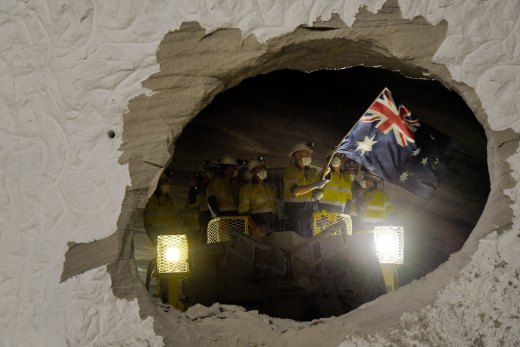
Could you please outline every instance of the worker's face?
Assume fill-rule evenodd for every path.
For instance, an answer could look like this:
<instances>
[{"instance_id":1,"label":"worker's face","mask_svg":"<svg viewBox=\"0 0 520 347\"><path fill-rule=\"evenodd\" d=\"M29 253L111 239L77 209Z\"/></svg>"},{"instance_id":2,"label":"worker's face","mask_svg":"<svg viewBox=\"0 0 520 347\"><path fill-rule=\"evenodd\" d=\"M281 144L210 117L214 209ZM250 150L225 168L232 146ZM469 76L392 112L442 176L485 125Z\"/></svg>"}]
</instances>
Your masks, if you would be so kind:
<instances>
[{"instance_id":1,"label":"worker's face","mask_svg":"<svg viewBox=\"0 0 520 347\"><path fill-rule=\"evenodd\" d=\"M369 178L365 180L366 184L366 189L372 189L376 187L376 182L373 180Z\"/></svg>"},{"instance_id":2,"label":"worker's face","mask_svg":"<svg viewBox=\"0 0 520 347\"><path fill-rule=\"evenodd\" d=\"M343 162L343 161L340 157L336 156L335 155L332 159L330 164L332 168L338 168L342 166Z\"/></svg>"},{"instance_id":3,"label":"worker's face","mask_svg":"<svg viewBox=\"0 0 520 347\"><path fill-rule=\"evenodd\" d=\"M236 165L228 165L225 172L225 176L228 177L236 177L238 176L238 172L237 167Z\"/></svg>"},{"instance_id":4,"label":"worker's face","mask_svg":"<svg viewBox=\"0 0 520 347\"><path fill-rule=\"evenodd\" d=\"M347 169L346 171L349 176L351 181L354 181L356 178L357 170L355 169Z\"/></svg>"},{"instance_id":5,"label":"worker's face","mask_svg":"<svg viewBox=\"0 0 520 347\"><path fill-rule=\"evenodd\" d=\"M160 184L160 189L163 194L170 192L171 188L171 185L169 183L163 182L165 183Z\"/></svg>"},{"instance_id":6,"label":"worker's face","mask_svg":"<svg viewBox=\"0 0 520 347\"><path fill-rule=\"evenodd\" d=\"M206 168L204 172L207 178L207 180L210 180L214 178L214 177L219 175L219 172L218 167L216 168Z\"/></svg>"},{"instance_id":7,"label":"worker's face","mask_svg":"<svg viewBox=\"0 0 520 347\"><path fill-rule=\"evenodd\" d=\"M267 171L265 165L260 165L262 166L255 167L255 168L251 170L251 173L258 179L256 180L262 181L266 179L267 177Z\"/></svg>"},{"instance_id":8,"label":"worker's face","mask_svg":"<svg viewBox=\"0 0 520 347\"><path fill-rule=\"evenodd\" d=\"M311 161L312 161L311 157L312 153L309 151L305 150L296 151L293 155L295 159L295 162L297 166L302 167L310 165Z\"/></svg>"}]
</instances>

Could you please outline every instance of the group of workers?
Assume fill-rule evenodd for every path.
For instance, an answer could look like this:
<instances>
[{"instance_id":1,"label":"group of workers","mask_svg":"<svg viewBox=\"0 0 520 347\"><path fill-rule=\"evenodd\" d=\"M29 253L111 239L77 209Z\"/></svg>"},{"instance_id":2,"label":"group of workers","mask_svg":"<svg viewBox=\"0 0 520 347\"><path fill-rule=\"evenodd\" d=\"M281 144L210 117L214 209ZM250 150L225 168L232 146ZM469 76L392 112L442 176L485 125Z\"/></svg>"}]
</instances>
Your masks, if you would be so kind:
<instances>
[{"instance_id":1,"label":"group of workers","mask_svg":"<svg viewBox=\"0 0 520 347\"><path fill-rule=\"evenodd\" d=\"M329 165L319 170L311 167L313 148L308 143L298 143L290 153L291 164L283 172L284 194L284 208L287 219L288 230L291 230L304 237L310 237L312 228L312 212L321 211L348 214L352 217L358 230L371 229L374 225L386 223L395 217L395 210L388 197L382 189L382 179L378 176L363 169L355 162L340 154L336 153L326 158Z\"/></svg>"},{"instance_id":2,"label":"group of workers","mask_svg":"<svg viewBox=\"0 0 520 347\"><path fill-rule=\"evenodd\" d=\"M364 170L355 162L340 154L335 153L326 159L330 164L321 169L312 166L313 145L298 142L289 154L291 164L283 171L283 208L286 224L284 230L293 231L303 237L312 237L312 213L319 211L350 214L358 229L367 229L374 225L384 223L394 216L395 211L388 197L382 189L382 178ZM274 231L277 195L273 186L266 182L268 175L266 162L262 156L249 160L245 163L228 154L223 156L219 161L203 161L203 171L192 176L186 209L192 212L191 219L197 226L197 239L205 244L207 224L214 217L248 215L253 237L267 236ZM160 180L158 189L150 199L145 210L145 226L148 234L151 238L161 233L161 219L159 215L173 209L173 202L168 192L169 177L165 176ZM247 165L246 174L239 181L238 176L241 165Z\"/></svg>"}]
</instances>

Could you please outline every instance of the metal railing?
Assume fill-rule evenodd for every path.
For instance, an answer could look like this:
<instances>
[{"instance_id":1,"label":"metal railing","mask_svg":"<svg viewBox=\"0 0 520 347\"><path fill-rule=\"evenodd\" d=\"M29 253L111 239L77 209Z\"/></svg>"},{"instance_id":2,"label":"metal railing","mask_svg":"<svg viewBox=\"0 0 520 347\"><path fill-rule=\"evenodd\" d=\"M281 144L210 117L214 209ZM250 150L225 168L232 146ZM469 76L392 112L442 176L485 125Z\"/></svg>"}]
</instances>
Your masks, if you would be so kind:
<instances>
[{"instance_id":1,"label":"metal railing","mask_svg":"<svg viewBox=\"0 0 520 347\"><path fill-rule=\"evenodd\" d=\"M318 234L332 225L339 222L344 222L346 226L345 231L346 229L347 235L352 235L352 221L350 216L346 214L326 212L314 212L313 215L312 228L312 232L313 236ZM337 231L341 233L341 230Z\"/></svg>"},{"instance_id":2,"label":"metal railing","mask_svg":"<svg viewBox=\"0 0 520 347\"><path fill-rule=\"evenodd\" d=\"M228 241L231 239L230 236L231 232L235 232L243 234L249 234L248 227L248 216L230 216L228 217L218 217L211 220L208 224L207 233L207 237L208 243L212 243Z\"/></svg>"}]
</instances>

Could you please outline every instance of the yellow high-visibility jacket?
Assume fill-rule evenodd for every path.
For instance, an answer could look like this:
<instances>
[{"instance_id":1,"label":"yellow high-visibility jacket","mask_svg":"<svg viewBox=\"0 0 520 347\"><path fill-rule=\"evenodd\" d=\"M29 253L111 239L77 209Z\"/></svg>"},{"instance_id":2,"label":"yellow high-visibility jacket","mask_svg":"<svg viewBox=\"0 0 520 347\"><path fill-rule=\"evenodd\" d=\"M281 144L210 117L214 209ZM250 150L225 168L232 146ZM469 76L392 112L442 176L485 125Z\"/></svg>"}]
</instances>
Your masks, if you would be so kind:
<instances>
[{"instance_id":1,"label":"yellow high-visibility jacket","mask_svg":"<svg viewBox=\"0 0 520 347\"><path fill-rule=\"evenodd\" d=\"M207 189L207 184L201 186L199 190L195 196L195 200L191 203L188 202L188 206L191 207L199 209L200 212L204 212L209 210L209 207L207 201L207 193L208 187Z\"/></svg>"},{"instance_id":2,"label":"yellow high-visibility jacket","mask_svg":"<svg viewBox=\"0 0 520 347\"><path fill-rule=\"evenodd\" d=\"M294 165L291 165L285 169L283 173L284 193L284 202L307 202L312 201L312 192L307 193L299 196L294 196L290 190L295 186L301 186L311 184L317 182L320 178L317 173L316 169L308 168L300 169Z\"/></svg>"},{"instance_id":3,"label":"yellow high-visibility jacket","mask_svg":"<svg viewBox=\"0 0 520 347\"><path fill-rule=\"evenodd\" d=\"M240 214L249 214L270 213L274 212L275 206L275 194L273 189L267 184L263 182L254 183L252 182L248 182L241 187L239 195L239 208L238 210Z\"/></svg>"},{"instance_id":4,"label":"yellow high-visibility jacket","mask_svg":"<svg viewBox=\"0 0 520 347\"><path fill-rule=\"evenodd\" d=\"M168 194L160 194L154 193L148 201L144 211L144 223L149 224L157 228L164 227L170 227L176 224L178 218L173 202Z\"/></svg>"},{"instance_id":5,"label":"yellow high-visibility jacket","mask_svg":"<svg viewBox=\"0 0 520 347\"><path fill-rule=\"evenodd\" d=\"M322 190L323 196L319 202L323 204L333 205L342 208L346 205L347 201L352 200L351 180L350 175L344 172L340 173L331 172L331 179L327 184Z\"/></svg>"},{"instance_id":6,"label":"yellow high-visibility jacket","mask_svg":"<svg viewBox=\"0 0 520 347\"><path fill-rule=\"evenodd\" d=\"M217 199L218 205L219 210L223 212L230 211L237 211L237 198L236 193L233 188L231 183L224 178L219 176L212 178L208 184L207 195L208 198L213 196Z\"/></svg>"},{"instance_id":7,"label":"yellow high-visibility jacket","mask_svg":"<svg viewBox=\"0 0 520 347\"><path fill-rule=\"evenodd\" d=\"M394 208L390 201L388 197L382 190L377 189L372 191L368 191L363 201L363 209L361 217L362 222L379 223L385 222L390 215L395 212Z\"/></svg>"}]
</instances>

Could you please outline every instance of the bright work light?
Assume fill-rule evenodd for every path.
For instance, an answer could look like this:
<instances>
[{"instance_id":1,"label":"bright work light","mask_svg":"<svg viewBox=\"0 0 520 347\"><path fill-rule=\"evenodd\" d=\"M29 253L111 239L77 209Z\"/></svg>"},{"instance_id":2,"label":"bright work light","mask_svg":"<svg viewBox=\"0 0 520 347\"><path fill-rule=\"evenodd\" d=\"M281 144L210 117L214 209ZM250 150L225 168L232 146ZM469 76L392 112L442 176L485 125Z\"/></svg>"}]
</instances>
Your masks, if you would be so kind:
<instances>
[{"instance_id":1,"label":"bright work light","mask_svg":"<svg viewBox=\"0 0 520 347\"><path fill-rule=\"evenodd\" d=\"M178 247L173 247L173 246L167 248L165 254L165 258L167 262L178 262L180 258L180 251Z\"/></svg>"},{"instance_id":2,"label":"bright work light","mask_svg":"<svg viewBox=\"0 0 520 347\"><path fill-rule=\"evenodd\" d=\"M189 271L188 262L188 241L186 235L182 234L183 235L159 235L157 238L157 268L159 273L180 273Z\"/></svg>"},{"instance_id":3,"label":"bright work light","mask_svg":"<svg viewBox=\"0 0 520 347\"><path fill-rule=\"evenodd\" d=\"M404 258L403 246L404 234L403 226L374 226L374 239L376 246L376 254L381 264L403 264Z\"/></svg>"}]
</instances>

